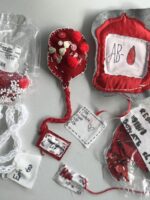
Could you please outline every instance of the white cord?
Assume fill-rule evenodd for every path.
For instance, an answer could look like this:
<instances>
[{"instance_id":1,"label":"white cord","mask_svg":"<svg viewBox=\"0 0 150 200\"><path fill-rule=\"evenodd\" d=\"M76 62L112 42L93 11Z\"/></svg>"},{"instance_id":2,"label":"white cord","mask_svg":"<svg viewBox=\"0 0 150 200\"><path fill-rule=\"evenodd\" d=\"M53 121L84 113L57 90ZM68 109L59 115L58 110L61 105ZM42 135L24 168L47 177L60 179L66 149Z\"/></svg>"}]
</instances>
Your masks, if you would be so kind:
<instances>
[{"instance_id":1,"label":"white cord","mask_svg":"<svg viewBox=\"0 0 150 200\"><path fill-rule=\"evenodd\" d=\"M16 104L18 105L7 107L5 114L6 121L7 127L8 128L0 137L0 148L2 148L10 138L12 138L14 142L13 149L8 153L6 155L0 156L0 164L4 164L2 165L0 167L0 174L6 174L10 173L15 169L15 165L13 162L9 165L5 166L4 163L5 164L15 158L16 155L20 152L21 148L21 140L18 134L19 129L24 125L28 118L28 113L27 109L24 105L20 104ZM3 116L2 113L3 107L4 106L0 105L0 118L1 120Z\"/></svg>"}]
</instances>

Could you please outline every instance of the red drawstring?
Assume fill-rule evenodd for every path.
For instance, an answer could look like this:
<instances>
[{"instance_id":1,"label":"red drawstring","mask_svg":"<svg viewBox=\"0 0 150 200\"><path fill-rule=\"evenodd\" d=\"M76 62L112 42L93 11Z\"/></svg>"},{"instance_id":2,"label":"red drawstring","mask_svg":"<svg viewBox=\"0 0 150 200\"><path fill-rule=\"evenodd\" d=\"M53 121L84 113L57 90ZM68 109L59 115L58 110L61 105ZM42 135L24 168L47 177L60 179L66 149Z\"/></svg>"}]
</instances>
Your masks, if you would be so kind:
<instances>
[{"instance_id":1,"label":"red drawstring","mask_svg":"<svg viewBox=\"0 0 150 200\"><path fill-rule=\"evenodd\" d=\"M131 100L129 99L127 99L128 103L127 111L124 112L120 115L117 116L120 118L126 115L130 112L132 104L131 105Z\"/></svg>"},{"instance_id":2,"label":"red drawstring","mask_svg":"<svg viewBox=\"0 0 150 200\"><path fill-rule=\"evenodd\" d=\"M135 190L127 188L119 187L111 187L100 191L96 192L89 190L85 185L85 190L89 193L95 195L100 195L113 190L127 191L133 193L133 192L137 194L144 194L142 195L146 194L142 191Z\"/></svg>"},{"instance_id":3,"label":"red drawstring","mask_svg":"<svg viewBox=\"0 0 150 200\"><path fill-rule=\"evenodd\" d=\"M50 117L44 120L41 125L40 128L41 133L46 132L44 131L48 130L47 122L48 123L64 123L66 122L71 118L72 112L70 97L70 92L69 87L66 87L64 90L65 96L66 106L66 110L67 110L65 115L63 116L65 117L60 118L56 118Z\"/></svg>"},{"instance_id":4,"label":"red drawstring","mask_svg":"<svg viewBox=\"0 0 150 200\"><path fill-rule=\"evenodd\" d=\"M117 118L120 118L126 115L130 112L131 108L131 104L132 106L131 101L128 97L127 99L128 103L127 111L123 112L122 114L117 116ZM98 111L94 114L98 116L100 114L104 112L108 112L105 110L101 110L103 111Z\"/></svg>"}]
</instances>

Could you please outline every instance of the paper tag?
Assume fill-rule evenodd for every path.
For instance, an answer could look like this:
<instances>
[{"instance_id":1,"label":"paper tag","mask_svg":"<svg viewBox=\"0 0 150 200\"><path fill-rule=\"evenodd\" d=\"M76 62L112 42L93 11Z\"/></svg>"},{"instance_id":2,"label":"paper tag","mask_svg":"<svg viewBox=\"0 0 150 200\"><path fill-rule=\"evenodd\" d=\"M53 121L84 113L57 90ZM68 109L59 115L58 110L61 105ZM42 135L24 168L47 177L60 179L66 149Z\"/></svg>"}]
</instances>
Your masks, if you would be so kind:
<instances>
[{"instance_id":1,"label":"paper tag","mask_svg":"<svg viewBox=\"0 0 150 200\"><path fill-rule=\"evenodd\" d=\"M18 61L20 57L21 53L21 48L19 47L15 47L12 45L5 43L0 43L0 70L2 70L8 72L13 72L17 71L17 70L19 67L19 63Z\"/></svg>"},{"instance_id":2,"label":"paper tag","mask_svg":"<svg viewBox=\"0 0 150 200\"><path fill-rule=\"evenodd\" d=\"M60 185L78 194L81 194L84 189L87 182L87 179L67 166L63 164L61 164L54 178L54 181Z\"/></svg>"},{"instance_id":3,"label":"paper tag","mask_svg":"<svg viewBox=\"0 0 150 200\"><path fill-rule=\"evenodd\" d=\"M31 189L33 186L35 182L38 172L41 160L41 156L37 155L30 154L26 153L19 153L15 158L14 163L15 161L16 167L16 169L12 173L8 175L8 178L15 182L16 182L24 187Z\"/></svg>"},{"instance_id":4,"label":"paper tag","mask_svg":"<svg viewBox=\"0 0 150 200\"><path fill-rule=\"evenodd\" d=\"M106 38L105 58L104 69L106 74L115 75L121 75L131 77L143 78L146 74L147 73L148 53L148 42L144 40L132 37L123 36L115 34L109 34Z\"/></svg>"},{"instance_id":5,"label":"paper tag","mask_svg":"<svg viewBox=\"0 0 150 200\"><path fill-rule=\"evenodd\" d=\"M105 123L93 113L86 108L87 107L82 107L72 118L65 126L86 148L89 148L92 143L96 140L97 136L101 134L104 130L106 127L106 123Z\"/></svg>"},{"instance_id":6,"label":"paper tag","mask_svg":"<svg viewBox=\"0 0 150 200\"><path fill-rule=\"evenodd\" d=\"M143 104L142 104L137 107L131 110L130 113L125 116L121 118L121 120L125 128L129 134L134 143L138 150L149 171L150 171L150 108Z\"/></svg>"},{"instance_id":7,"label":"paper tag","mask_svg":"<svg viewBox=\"0 0 150 200\"><path fill-rule=\"evenodd\" d=\"M57 135L51 131L48 132L42 136L41 137L38 142L37 145L41 150L47 153L58 160L60 160L63 156L69 147L71 143L63 138Z\"/></svg>"}]
</instances>

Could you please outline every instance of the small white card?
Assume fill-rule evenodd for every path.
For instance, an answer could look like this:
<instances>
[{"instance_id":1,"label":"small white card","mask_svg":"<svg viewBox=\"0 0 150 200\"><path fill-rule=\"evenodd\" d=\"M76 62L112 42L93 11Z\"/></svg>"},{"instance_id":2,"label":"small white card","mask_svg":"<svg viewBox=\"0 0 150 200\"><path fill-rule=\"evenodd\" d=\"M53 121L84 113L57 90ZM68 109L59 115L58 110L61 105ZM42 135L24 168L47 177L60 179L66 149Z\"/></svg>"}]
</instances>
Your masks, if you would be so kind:
<instances>
[{"instance_id":1,"label":"small white card","mask_svg":"<svg viewBox=\"0 0 150 200\"><path fill-rule=\"evenodd\" d=\"M118 35L116 34L109 34L106 38L105 45L105 56L104 69L106 74L115 75L121 75L131 77L142 78L146 75L147 71L148 57L148 42L144 40L132 37Z\"/></svg>"},{"instance_id":2,"label":"small white card","mask_svg":"<svg viewBox=\"0 0 150 200\"><path fill-rule=\"evenodd\" d=\"M31 189L33 186L35 182L38 172L41 160L41 156L40 155L36 155L25 153L19 153L15 158L14 163L15 161L16 167L16 168L12 173L8 175L8 178L15 182L16 182L24 187Z\"/></svg>"},{"instance_id":3,"label":"small white card","mask_svg":"<svg viewBox=\"0 0 150 200\"><path fill-rule=\"evenodd\" d=\"M98 117L93 113L85 107L82 107L72 118L65 126L86 148L89 148L92 143L96 140L97 136L98 136L103 132L106 127L106 123L105 123Z\"/></svg>"},{"instance_id":4,"label":"small white card","mask_svg":"<svg viewBox=\"0 0 150 200\"><path fill-rule=\"evenodd\" d=\"M0 70L8 72L15 72L17 71L19 67L19 63L18 61L20 57L21 53L21 48L19 47L15 47L12 45L5 43L0 42Z\"/></svg>"},{"instance_id":5,"label":"small white card","mask_svg":"<svg viewBox=\"0 0 150 200\"><path fill-rule=\"evenodd\" d=\"M57 172L54 177L54 181L60 185L78 194L81 194L84 189L87 182L87 179L78 173L74 171L69 167L67 165L61 164Z\"/></svg>"},{"instance_id":6,"label":"small white card","mask_svg":"<svg viewBox=\"0 0 150 200\"><path fill-rule=\"evenodd\" d=\"M125 116L121 118L121 120L125 128L129 134L134 143L138 150L149 171L150 171L150 106L146 106L146 104L142 103L144 104L141 104L137 107L131 110L130 113Z\"/></svg>"}]
</instances>

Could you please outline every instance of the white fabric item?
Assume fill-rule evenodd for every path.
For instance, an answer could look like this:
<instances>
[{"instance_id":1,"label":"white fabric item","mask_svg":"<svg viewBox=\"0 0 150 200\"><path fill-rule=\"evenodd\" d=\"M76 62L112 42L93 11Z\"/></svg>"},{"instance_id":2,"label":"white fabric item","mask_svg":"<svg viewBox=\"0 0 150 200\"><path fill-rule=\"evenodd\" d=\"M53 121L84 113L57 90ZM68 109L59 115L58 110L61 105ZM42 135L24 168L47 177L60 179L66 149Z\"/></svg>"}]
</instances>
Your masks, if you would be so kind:
<instances>
[{"instance_id":1,"label":"white fabric item","mask_svg":"<svg viewBox=\"0 0 150 200\"><path fill-rule=\"evenodd\" d=\"M8 165L4 165L9 161L12 161L20 150L21 150L21 141L18 134L19 129L22 127L27 120L28 116L28 112L25 106L21 104L17 104L14 106L8 106L4 115L4 116L6 119L7 129L4 133L0 135L0 149L3 147L10 138L10 137L12 138L14 142L13 149L8 153L6 155L0 156L0 164L3 164L1 165L0 166L0 174L6 174L10 173L15 169L15 165L13 161L12 164ZM0 105L0 111L1 111L0 115L1 119L3 117L2 112L4 106Z\"/></svg>"},{"instance_id":2,"label":"white fabric item","mask_svg":"<svg viewBox=\"0 0 150 200\"><path fill-rule=\"evenodd\" d=\"M10 174L9 173L8 178L24 187L31 189L33 186L36 180L40 164L41 160L41 155L37 155L26 153L18 153L14 160L14 162L16 167L14 171Z\"/></svg>"},{"instance_id":3,"label":"white fabric item","mask_svg":"<svg viewBox=\"0 0 150 200\"><path fill-rule=\"evenodd\" d=\"M150 98L148 98L136 107L131 110L130 113L125 116L121 118L121 120L123 124L130 136L138 150L149 171L150 171L150 130Z\"/></svg>"},{"instance_id":4,"label":"white fabric item","mask_svg":"<svg viewBox=\"0 0 150 200\"><path fill-rule=\"evenodd\" d=\"M90 146L96 139L104 130L106 127L106 122L103 122L101 118L96 116L96 115L89 110L85 107L82 107L72 118L65 126L86 148L89 148Z\"/></svg>"},{"instance_id":5,"label":"white fabric item","mask_svg":"<svg viewBox=\"0 0 150 200\"><path fill-rule=\"evenodd\" d=\"M104 70L106 74L113 75L121 75L131 77L142 78L146 75L147 71L148 59L149 58L148 53L148 42L144 40L132 37L118 35L116 34L109 34L106 38L105 45L105 55ZM129 64L127 61L127 58L130 51L134 46L135 50L135 60L133 64Z\"/></svg>"},{"instance_id":6,"label":"white fabric item","mask_svg":"<svg viewBox=\"0 0 150 200\"><path fill-rule=\"evenodd\" d=\"M78 173L72 170L71 168L64 164L61 164L59 167L58 171L57 172L54 177L54 181L60 185L78 194L81 194L83 192L85 185L87 181L87 179Z\"/></svg>"}]
</instances>

